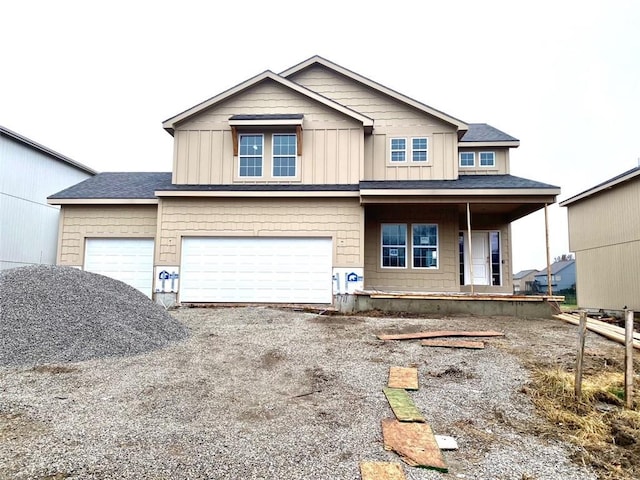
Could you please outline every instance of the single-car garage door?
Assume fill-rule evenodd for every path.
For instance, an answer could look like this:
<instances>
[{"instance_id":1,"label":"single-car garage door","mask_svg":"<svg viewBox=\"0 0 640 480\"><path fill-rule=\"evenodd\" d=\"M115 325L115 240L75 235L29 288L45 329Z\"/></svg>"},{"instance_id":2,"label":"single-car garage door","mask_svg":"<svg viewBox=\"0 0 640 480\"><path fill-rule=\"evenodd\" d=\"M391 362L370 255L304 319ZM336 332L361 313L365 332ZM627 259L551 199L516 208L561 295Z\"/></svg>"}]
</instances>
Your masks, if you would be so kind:
<instances>
[{"instance_id":1,"label":"single-car garage door","mask_svg":"<svg viewBox=\"0 0 640 480\"><path fill-rule=\"evenodd\" d=\"M185 237L182 243L180 302L257 302L280 303L332 303L332 238L212 237Z\"/></svg>"},{"instance_id":2,"label":"single-car garage door","mask_svg":"<svg viewBox=\"0 0 640 480\"><path fill-rule=\"evenodd\" d=\"M139 290L149 297L152 293L153 269L153 261L154 239L111 239L92 238L86 240L84 270L104 275L121 281Z\"/></svg>"}]
</instances>

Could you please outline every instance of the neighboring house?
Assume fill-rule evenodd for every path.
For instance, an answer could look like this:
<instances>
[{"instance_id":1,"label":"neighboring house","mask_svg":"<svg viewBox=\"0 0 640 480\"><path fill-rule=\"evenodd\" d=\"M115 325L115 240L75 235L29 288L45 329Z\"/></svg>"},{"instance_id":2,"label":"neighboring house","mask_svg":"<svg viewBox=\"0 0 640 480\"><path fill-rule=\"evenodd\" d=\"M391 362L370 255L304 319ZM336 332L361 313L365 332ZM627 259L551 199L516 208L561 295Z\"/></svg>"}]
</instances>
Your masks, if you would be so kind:
<instances>
[{"instance_id":1,"label":"neighboring house","mask_svg":"<svg viewBox=\"0 0 640 480\"><path fill-rule=\"evenodd\" d=\"M555 262L550 266L552 291L553 293L576 288L576 269L575 260L563 260ZM539 292L544 294L548 292L548 269L546 268L535 274L535 282L537 283Z\"/></svg>"},{"instance_id":2,"label":"neighboring house","mask_svg":"<svg viewBox=\"0 0 640 480\"><path fill-rule=\"evenodd\" d=\"M162 126L174 137L174 157L172 173L104 173L50 197L50 203L62 206L63 218L58 263L104 272L117 277L139 274L143 292L172 292L179 302L264 302L331 303L335 294L357 290L431 292L512 292L510 223L555 201L560 188L510 175L509 150L520 145L517 139L484 123L469 124L390 89L320 57L315 56L279 74L263 72L165 121Z\"/></svg>"},{"instance_id":3,"label":"neighboring house","mask_svg":"<svg viewBox=\"0 0 640 480\"><path fill-rule=\"evenodd\" d=\"M60 208L47 203L47 196L93 176L97 172L4 127L0 126L0 269L4 269L37 264L55 264L58 239L59 216Z\"/></svg>"},{"instance_id":4,"label":"neighboring house","mask_svg":"<svg viewBox=\"0 0 640 480\"><path fill-rule=\"evenodd\" d=\"M570 250L575 253L577 265L577 298L579 307L612 310L619 310L625 307L640 312L640 165L564 201L560 205L568 208L569 239Z\"/></svg>"},{"instance_id":5,"label":"neighboring house","mask_svg":"<svg viewBox=\"0 0 640 480\"><path fill-rule=\"evenodd\" d=\"M533 283L535 279L535 275L539 272L535 269L530 269L528 270L523 270L513 275L513 290L514 294L524 294L525 292L529 293L533 291Z\"/></svg>"}]
</instances>

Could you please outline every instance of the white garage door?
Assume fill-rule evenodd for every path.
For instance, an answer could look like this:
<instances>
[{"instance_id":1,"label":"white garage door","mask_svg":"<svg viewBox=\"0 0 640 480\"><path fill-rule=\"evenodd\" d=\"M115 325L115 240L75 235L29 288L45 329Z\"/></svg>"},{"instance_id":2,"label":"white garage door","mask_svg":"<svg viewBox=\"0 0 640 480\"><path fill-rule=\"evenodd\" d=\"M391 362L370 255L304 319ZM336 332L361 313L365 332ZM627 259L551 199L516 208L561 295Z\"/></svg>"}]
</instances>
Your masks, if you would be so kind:
<instances>
[{"instance_id":1,"label":"white garage door","mask_svg":"<svg viewBox=\"0 0 640 480\"><path fill-rule=\"evenodd\" d=\"M183 239L182 248L180 302L257 302L280 303L332 303L332 238L249 238L219 237L213 238L191 237Z\"/></svg>"},{"instance_id":2,"label":"white garage door","mask_svg":"<svg viewBox=\"0 0 640 480\"><path fill-rule=\"evenodd\" d=\"M154 239L86 239L84 270L114 278L130 285L139 290L149 297L152 293L153 269L153 261Z\"/></svg>"}]
</instances>

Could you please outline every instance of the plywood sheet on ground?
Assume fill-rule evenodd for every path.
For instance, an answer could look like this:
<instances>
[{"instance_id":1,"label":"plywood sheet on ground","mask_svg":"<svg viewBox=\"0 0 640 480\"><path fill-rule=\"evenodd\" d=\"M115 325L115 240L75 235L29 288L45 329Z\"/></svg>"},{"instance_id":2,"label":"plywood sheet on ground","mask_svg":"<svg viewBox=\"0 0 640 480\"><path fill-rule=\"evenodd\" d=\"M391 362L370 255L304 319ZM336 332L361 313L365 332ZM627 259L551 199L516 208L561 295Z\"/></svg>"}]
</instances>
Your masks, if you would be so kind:
<instances>
[{"instance_id":1,"label":"plywood sheet on ground","mask_svg":"<svg viewBox=\"0 0 640 480\"><path fill-rule=\"evenodd\" d=\"M445 340L423 340L421 343L422 346L440 347L455 348L478 349L483 349L485 345L484 342L479 341L457 340Z\"/></svg>"},{"instance_id":2,"label":"plywood sheet on ground","mask_svg":"<svg viewBox=\"0 0 640 480\"><path fill-rule=\"evenodd\" d=\"M406 390L395 388L387 388L382 389L394 414L399 421L404 422L424 422L425 420L423 415L417 408L408 394Z\"/></svg>"},{"instance_id":3,"label":"plywood sheet on ground","mask_svg":"<svg viewBox=\"0 0 640 480\"><path fill-rule=\"evenodd\" d=\"M495 331L424 331L424 332L389 334L383 334L377 335L377 338L381 340L396 340L419 339L445 337L487 337L504 336L504 333Z\"/></svg>"},{"instance_id":4,"label":"plywood sheet on ground","mask_svg":"<svg viewBox=\"0 0 640 480\"><path fill-rule=\"evenodd\" d=\"M362 480L405 480L404 472L400 464L388 462L366 462L362 461L360 465L361 476Z\"/></svg>"},{"instance_id":5,"label":"plywood sheet on ground","mask_svg":"<svg viewBox=\"0 0 640 480\"><path fill-rule=\"evenodd\" d=\"M398 388L408 390L418 390L418 372L416 367L390 367L389 374L388 387L393 388Z\"/></svg>"},{"instance_id":6,"label":"plywood sheet on ground","mask_svg":"<svg viewBox=\"0 0 640 480\"><path fill-rule=\"evenodd\" d=\"M382 424L384 449L396 452L407 465L434 469L443 472L447 472L448 470L440 449L438 446L431 428L427 423L407 423L399 422L395 419L383 419Z\"/></svg>"}]
</instances>

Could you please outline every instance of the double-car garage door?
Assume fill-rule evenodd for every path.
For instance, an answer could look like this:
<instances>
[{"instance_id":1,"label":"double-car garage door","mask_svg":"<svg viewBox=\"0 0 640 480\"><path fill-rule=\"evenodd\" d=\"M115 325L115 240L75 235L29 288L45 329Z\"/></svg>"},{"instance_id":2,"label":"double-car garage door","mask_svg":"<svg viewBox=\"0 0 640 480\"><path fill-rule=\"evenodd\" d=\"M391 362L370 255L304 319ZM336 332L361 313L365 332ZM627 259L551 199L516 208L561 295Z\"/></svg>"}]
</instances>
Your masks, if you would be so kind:
<instances>
[{"instance_id":1,"label":"double-car garage door","mask_svg":"<svg viewBox=\"0 0 640 480\"><path fill-rule=\"evenodd\" d=\"M228 237L183 237L180 277L180 302L257 302L280 303L332 303L332 238Z\"/></svg>"}]
</instances>

